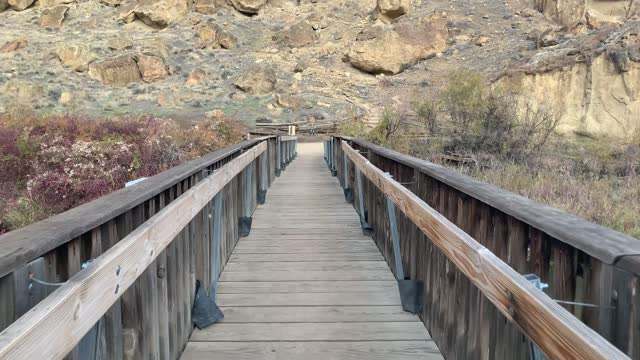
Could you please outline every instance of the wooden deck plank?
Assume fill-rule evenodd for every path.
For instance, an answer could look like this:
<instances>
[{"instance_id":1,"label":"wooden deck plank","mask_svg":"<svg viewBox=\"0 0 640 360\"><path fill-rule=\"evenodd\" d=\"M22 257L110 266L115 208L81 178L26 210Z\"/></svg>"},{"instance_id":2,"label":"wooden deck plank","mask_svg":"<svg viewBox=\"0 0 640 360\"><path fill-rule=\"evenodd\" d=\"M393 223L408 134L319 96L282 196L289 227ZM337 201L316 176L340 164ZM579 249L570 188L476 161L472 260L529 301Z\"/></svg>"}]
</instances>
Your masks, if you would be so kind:
<instances>
[{"instance_id":1,"label":"wooden deck plank","mask_svg":"<svg viewBox=\"0 0 640 360\"><path fill-rule=\"evenodd\" d=\"M221 310L225 313L224 323L274 323L272 322L288 323L353 322L415 322L419 321L417 317L405 312L398 306L264 306L244 307L222 306Z\"/></svg>"},{"instance_id":2,"label":"wooden deck plank","mask_svg":"<svg viewBox=\"0 0 640 360\"><path fill-rule=\"evenodd\" d=\"M368 323L254 323L239 324L223 322L215 324L203 330L194 331L190 341L315 341L370 341L427 340L431 338L421 322L379 322L373 326Z\"/></svg>"},{"instance_id":3,"label":"wooden deck plank","mask_svg":"<svg viewBox=\"0 0 640 360\"><path fill-rule=\"evenodd\" d=\"M249 236L239 241L220 277L216 300L225 315L224 321L194 332L181 358L192 360L216 358L229 359L302 359L306 360L345 359L415 359L438 360L443 358L419 318L402 310L397 283L387 264L371 238L362 234L359 217L350 204L346 203L336 178L331 177L323 161L322 144L300 144L301 156L282 173L267 194L267 203L258 207L253 216L253 226Z\"/></svg>"},{"instance_id":4,"label":"wooden deck plank","mask_svg":"<svg viewBox=\"0 0 640 360\"><path fill-rule=\"evenodd\" d=\"M358 360L384 360L391 359L414 360L430 360L443 359L433 341L387 341L385 342L256 342L252 343L240 342L192 342L188 344L183 360L198 360L213 359L212 354L221 359L232 360L339 360L343 359Z\"/></svg>"}]
</instances>

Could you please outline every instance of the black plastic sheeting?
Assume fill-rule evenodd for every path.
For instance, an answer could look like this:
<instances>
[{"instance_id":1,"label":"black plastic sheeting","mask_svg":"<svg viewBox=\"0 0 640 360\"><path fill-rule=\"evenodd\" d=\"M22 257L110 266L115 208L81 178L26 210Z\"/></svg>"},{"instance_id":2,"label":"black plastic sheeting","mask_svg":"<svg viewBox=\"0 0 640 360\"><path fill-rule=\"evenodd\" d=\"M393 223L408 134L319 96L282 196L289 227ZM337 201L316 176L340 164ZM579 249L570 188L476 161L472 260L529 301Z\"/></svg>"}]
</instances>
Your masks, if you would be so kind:
<instances>
[{"instance_id":1,"label":"black plastic sheeting","mask_svg":"<svg viewBox=\"0 0 640 360\"><path fill-rule=\"evenodd\" d=\"M352 189L343 189L345 200L347 203L352 204L353 204L354 200L354 193Z\"/></svg>"},{"instance_id":2,"label":"black plastic sheeting","mask_svg":"<svg viewBox=\"0 0 640 360\"><path fill-rule=\"evenodd\" d=\"M261 205L265 204L266 200L267 190L259 190L257 193L257 203Z\"/></svg>"},{"instance_id":3,"label":"black plastic sheeting","mask_svg":"<svg viewBox=\"0 0 640 360\"><path fill-rule=\"evenodd\" d=\"M215 300L208 296L204 288L202 288L198 280L196 283L196 292L192 312L192 323L199 329L203 329L223 319L224 315L215 302Z\"/></svg>"},{"instance_id":4,"label":"black plastic sheeting","mask_svg":"<svg viewBox=\"0 0 640 360\"><path fill-rule=\"evenodd\" d=\"M368 223L368 211L364 209L364 217L361 217L360 221L361 223L362 231L364 236L373 236L374 234L374 230L372 226Z\"/></svg>"},{"instance_id":5,"label":"black plastic sheeting","mask_svg":"<svg viewBox=\"0 0 640 360\"><path fill-rule=\"evenodd\" d=\"M238 224L239 234L240 237L246 237L250 234L252 225L252 217L240 217L239 220Z\"/></svg>"},{"instance_id":6,"label":"black plastic sheeting","mask_svg":"<svg viewBox=\"0 0 640 360\"><path fill-rule=\"evenodd\" d=\"M404 311L414 314L418 314L422 312L423 308L424 300L424 284L422 281L414 280L398 280L398 284L399 290L402 306Z\"/></svg>"}]
</instances>

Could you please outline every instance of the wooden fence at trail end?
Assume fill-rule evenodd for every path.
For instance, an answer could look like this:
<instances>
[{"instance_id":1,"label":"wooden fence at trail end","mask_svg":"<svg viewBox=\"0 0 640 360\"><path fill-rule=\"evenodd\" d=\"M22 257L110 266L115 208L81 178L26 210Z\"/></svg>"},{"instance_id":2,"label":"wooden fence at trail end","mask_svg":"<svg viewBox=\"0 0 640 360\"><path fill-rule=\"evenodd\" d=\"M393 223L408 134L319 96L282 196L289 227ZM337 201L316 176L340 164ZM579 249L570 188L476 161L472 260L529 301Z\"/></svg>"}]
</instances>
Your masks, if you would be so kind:
<instances>
[{"instance_id":1,"label":"wooden fence at trail end","mask_svg":"<svg viewBox=\"0 0 640 360\"><path fill-rule=\"evenodd\" d=\"M351 192L355 209L372 231L374 240L391 268L395 271L393 240L387 200L391 199L396 204L395 217L400 244L401 264L407 277L424 282L424 309L420 317L445 357L451 359L530 359L531 339L551 358L627 358L640 359L640 304L638 291L640 268L640 241L633 238L476 180L440 166L354 138L335 136L325 141L327 162L342 186ZM522 275L533 274L549 286L545 293L533 287Z\"/></svg>"},{"instance_id":2,"label":"wooden fence at trail end","mask_svg":"<svg viewBox=\"0 0 640 360\"><path fill-rule=\"evenodd\" d=\"M258 202L279 173L294 158L296 138L272 136L250 140L220 150L152 177L140 183L43 221L0 236L0 359L178 359L187 343L193 328L191 314L197 279L208 292L215 291L216 281L239 238L239 219L251 216Z\"/></svg>"}]
</instances>

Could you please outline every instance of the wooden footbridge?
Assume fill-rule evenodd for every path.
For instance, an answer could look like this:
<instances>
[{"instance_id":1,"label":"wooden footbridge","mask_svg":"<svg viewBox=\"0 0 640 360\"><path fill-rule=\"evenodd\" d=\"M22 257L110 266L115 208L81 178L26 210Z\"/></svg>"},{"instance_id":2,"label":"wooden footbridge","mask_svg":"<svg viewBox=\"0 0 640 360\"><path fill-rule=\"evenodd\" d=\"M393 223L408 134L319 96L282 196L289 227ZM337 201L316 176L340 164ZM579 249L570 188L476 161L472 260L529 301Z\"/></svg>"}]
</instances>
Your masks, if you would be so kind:
<instances>
[{"instance_id":1,"label":"wooden footbridge","mask_svg":"<svg viewBox=\"0 0 640 360\"><path fill-rule=\"evenodd\" d=\"M474 359L640 359L640 303L639 299L640 241L423 161L356 139L336 136L324 141L300 142L294 136L269 136L250 140L218 151L67 212L0 237L0 359Z\"/></svg>"}]
</instances>

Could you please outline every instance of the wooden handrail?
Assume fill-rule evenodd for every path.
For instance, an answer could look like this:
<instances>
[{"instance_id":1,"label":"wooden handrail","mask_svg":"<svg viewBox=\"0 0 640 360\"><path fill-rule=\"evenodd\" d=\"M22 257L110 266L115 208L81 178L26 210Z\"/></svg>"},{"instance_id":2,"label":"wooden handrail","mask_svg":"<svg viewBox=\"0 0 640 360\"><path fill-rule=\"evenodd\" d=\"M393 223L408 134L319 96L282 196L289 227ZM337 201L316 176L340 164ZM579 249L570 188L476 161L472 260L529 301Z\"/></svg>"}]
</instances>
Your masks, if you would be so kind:
<instances>
[{"instance_id":1,"label":"wooden handrail","mask_svg":"<svg viewBox=\"0 0 640 360\"><path fill-rule=\"evenodd\" d=\"M117 191L90 202L44 220L10 232L0 236L0 278L25 265L31 261L110 220L164 191L169 187L201 171L217 161L234 155L263 141L266 138L255 138L215 151L202 157L175 167L149 178L140 184Z\"/></svg>"},{"instance_id":2,"label":"wooden handrail","mask_svg":"<svg viewBox=\"0 0 640 360\"><path fill-rule=\"evenodd\" d=\"M640 241L628 235L613 230L559 210L478 180L442 166L379 146L361 139L342 136L340 138L347 140L378 155L413 168L445 184L487 204L536 228L563 242L584 252L608 264L614 264L622 258L636 255L640 255ZM640 267L628 270L640 274Z\"/></svg>"},{"instance_id":3,"label":"wooden handrail","mask_svg":"<svg viewBox=\"0 0 640 360\"><path fill-rule=\"evenodd\" d=\"M431 207L416 195L372 164L343 140L342 150L370 181L395 203L398 208L420 229L495 306L507 319L518 326L549 358L576 359L624 359L629 358L610 343L584 324L542 292L491 252Z\"/></svg>"},{"instance_id":4,"label":"wooden handrail","mask_svg":"<svg viewBox=\"0 0 640 360\"><path fill-rule=\"evenodd\" d=\"M6 329L0 335L0 359L29 359L45 357L56 359L60 359L67 355L81 339L183 229L211 200L228 183L268 148L265 141L248 150L200 182L138 228L66 282L62 286Z\"/></svg>"}]
</instances>

